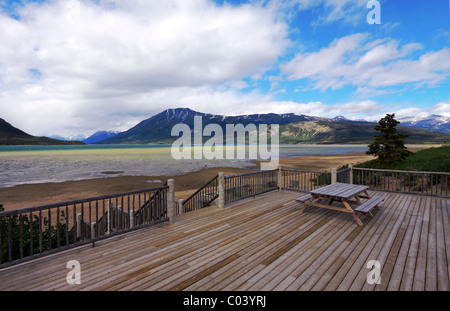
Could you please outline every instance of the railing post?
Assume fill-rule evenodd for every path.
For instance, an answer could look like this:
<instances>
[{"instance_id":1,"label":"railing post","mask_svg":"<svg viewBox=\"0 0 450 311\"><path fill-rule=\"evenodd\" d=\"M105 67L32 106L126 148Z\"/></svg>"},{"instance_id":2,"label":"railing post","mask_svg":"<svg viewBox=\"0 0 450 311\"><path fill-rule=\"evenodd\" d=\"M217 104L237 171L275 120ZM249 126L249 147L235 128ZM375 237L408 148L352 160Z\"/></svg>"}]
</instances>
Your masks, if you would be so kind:
<instances>
[{"instance_id":1,"label":"railing post","mask_svg":"<svg viewBox=\"0 0 450 311\"><path fill-rule=\"evenodd\" d=\"M225 181L224 174L223 172L219 172L218 181L218 190L219 194L218 201L218 207L220 208L224 208L225 204Z\"/></svg>"},{"instance_id":2,"label":"railing post","mask_svg":"<svg viewBox=\"0 0 450 311\"><path fill-rule=\"evenodd\" d=\"M111 205L111 201L108 201L107 210L107 232L108 234L111 233L111 223L112 217L111 213L112 213Z\"/></svg>"},{"instance_id":3,"label":"railing post","mask_svg":"<svg viewBox=\"0 0 450 311\"><path fill-rule=\"evenodd\" d=\"M349 164L349 170L350 168L349 173L349 184L353 184L353 164Z\"/></svg>"},{"instance_id":4,"label":"railing post","mask_svg":"<svg viewBox=\"0 0 450 311\"><path fill-rule=\"evenodd\" d=\"M179 199L178 209L178 213L180 216L183 212L183 207L184 199Z\"/></svg>"},{"instance_id":5,"label":"railing post","mask_svg":"<svg viewBox=\"0 0 450 311\"><path fill-rule=\"evenodd\" d=\"M175 196L175 183L173 179L169 179L167 182L169 188L167 200L167 214L169 218L169 223L173 224L174 222L174 218L175 212L174 208Z\"/></svg>"},{"instance_id":6,"label":"railing post","mask_svg":"<svg viewBox=\"0 0 450 311\"><path fill-rule=\"evenodd\" d=\"M94 239L95 237L95 227L96 223L94 222L92 222L90 228L91 226L91 239Z\"/></svg>"},{"instance_id":7,"label":"railing post","mask_svg":"<svg viewBox=\"0 0 450 311\"><path fill-rule=\"evenodd\" d=\"M129 218L131 219L129 219L130 223L130 228L134 228L134 217L135 215L134 210L134 206L133 209L130 210Z\"/></svg>"},{"instance_id":8,"label":"railing post","mask_svg":"<svg viewBox=\"0 0 450 311\"><path fill-rule=\"evenodd\" d=\"M336 168L332 168L331 171L331 182L332 184L337 182L337 172Z\"/></svg>"},{"instance_id":9,"label":"railing post","mask_svg":"<svg viewBox=\"0 0 450 311\"><path fill-rule=\"evenodd\" d=\"M280 164L278 167L278 185L279 191L281 191L283 186L282 179L282 168Z\"/></svg>"},{"instance_id":10,"label":"railing post","mask_svg":"<svg viewBox=\"0 0 450 311\"><path fill-rule=\"evenodd\" d=\"M78 213L77 216L77 220L76 218L77 224L77 236L78 238L81 237L82 224L81 213Z\"/></svg>"}]
</instances>

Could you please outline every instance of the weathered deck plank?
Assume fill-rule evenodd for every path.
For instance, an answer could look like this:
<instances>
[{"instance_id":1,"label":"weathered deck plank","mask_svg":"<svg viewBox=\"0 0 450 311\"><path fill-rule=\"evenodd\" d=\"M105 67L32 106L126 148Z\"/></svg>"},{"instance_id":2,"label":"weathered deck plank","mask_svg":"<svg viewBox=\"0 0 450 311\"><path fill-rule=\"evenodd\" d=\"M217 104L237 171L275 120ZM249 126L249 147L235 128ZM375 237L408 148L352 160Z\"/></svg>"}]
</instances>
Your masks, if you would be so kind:
<instances>
[{"instance_id":1,"label":"weathered deck plank","mask_svg":"<svg viewBox=\"0 0 450 311\"><path fill-rule=\"evenodd\" d=\"M358 226L348 214L331 210L311 209L300 215L301 204L295 201L300 194L283 190L231 203L223 210L214 206L177 216L174 224L161 224L97 242L95 247L87 245L6 268L0 269L0 290L226 290L413 290L450 290L450 246L449 199L401 194L383 193L385 200L372 216L362 218L364 226ZM65 266L69 260L78 260L81 265L81 285L68 285L65 278L70 270ZM366 265L369 260L378 260L381 265L381 284L371 285L365 280L369 270Z\"/></svg>"},{"instance_id":2,"label":"weathered deck plank","mask_svg":"<svg viewBox=\"0 0 450 311\"><path fill-rule=\"evenodd\" d=\"M337 266L332 269L336 269L335 275L330 279L324 290L346 290L355 277L357 269L355 264L360 256L366 261L367 256L364 252L370 251L374 246L380 233L384 231L395 210L383 206L383 210L376 213L372 219L366 217L363 222L364 226L356 228L347 238L346 240L349 244L340 255L336 263ZM394 197L390 195L387 201L391 200L395 204L399 201L399 197ZM363 263L358 265L360 266L366 263Z\"/></svg>"}]
</instances>

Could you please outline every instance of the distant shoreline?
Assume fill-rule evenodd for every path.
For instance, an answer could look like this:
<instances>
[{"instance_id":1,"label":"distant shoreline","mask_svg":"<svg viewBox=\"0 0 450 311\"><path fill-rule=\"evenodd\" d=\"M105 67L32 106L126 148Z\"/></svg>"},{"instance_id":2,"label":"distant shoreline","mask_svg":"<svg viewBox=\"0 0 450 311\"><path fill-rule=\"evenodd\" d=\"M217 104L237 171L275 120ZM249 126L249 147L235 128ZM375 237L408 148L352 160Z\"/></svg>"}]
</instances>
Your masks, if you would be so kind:
<instances>
[{"instance_id":1,"label":"distant shoreline","mask_svg":"<svg viewBox=\"0 0 450 311\"><path fill-rule=\"evenodd\" d=\"M258 160L248 159L249 154L246 150L247 159L228 159L227 155L223 154L223 160L215 158L207 161L196 159L192 153L192 159L175 160L172 154L171 145L160 145L156 146L142 145L102 145L90 146L36 146L0 147L0 167L4 174L0 181L0 188L11 187L24 184L55 183L60 182L109 177L130 176L175 175L193 172L206 167L246 167L257 164ZM317 156L325 154L346 154L354 152L362 152L367 150L367 146L363 145L279 145L279 157ZM271 151L271 158L276 154Z\"/></svg>"},{"instance_id":2,"label":"distant shoreline","mask_svg":"<svg viewBox=\"0 0 450 311\"><path fill-rule=\"evenodd\" d=\"M242 168L224 167L213 167L203 168L197 171L176 175L123 176L115 177L104 177L72 181L26 184L5 188L0 188L0 202L6 210L10 210L55 203L73 200L142 189L160 186L169 179L175 179L176 199L186 198L193 192L218 173L223 172L227 175L253 171L260 168L256 166L247 166ZM311 170L319 171L330 170L349 163L357 164L374 158L363 152L355 152L346 154L312 155L280 158L280 165L284 168ZM408 147L412 152L436 146L426 145L415 145ZM257 160L252 163L257 164Z\"/></svg>"}]
</instances>

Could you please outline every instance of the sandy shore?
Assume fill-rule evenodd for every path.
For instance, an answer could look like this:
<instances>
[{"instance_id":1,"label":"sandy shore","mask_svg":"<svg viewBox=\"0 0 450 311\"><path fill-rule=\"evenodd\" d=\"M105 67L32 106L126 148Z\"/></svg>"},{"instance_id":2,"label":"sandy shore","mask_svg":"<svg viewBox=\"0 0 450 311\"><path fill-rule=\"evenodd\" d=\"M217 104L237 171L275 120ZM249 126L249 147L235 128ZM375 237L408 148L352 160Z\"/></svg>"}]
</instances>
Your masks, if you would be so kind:
<instances>
[{"instance_id":1,"label":"sandy shore","mask_svg":"<svg viewBox=\"0 0 450 311\"><path fill-rule=\"evenodd\" d=\"M226 175L254 171L256 167L238 168L208 168L195 172L173 176L129 176L102 178L54 183L31 184L27 184L6 188L0 188L0 203L7 210L36 206L104 195L148 188L159 186L169 179L175 179L176 200L187 198L190 194L216 175L220 172L224 172ZM329 155L322 155L286 158L280 159L280 165L285 168L312 170L330 170L349 163L355 164L367 161L373 159L373 156L369 156L364 153L350 153L352 154ZM433 146L416 146L408 149L414 152Z\"/></svg>"}]
</instances>

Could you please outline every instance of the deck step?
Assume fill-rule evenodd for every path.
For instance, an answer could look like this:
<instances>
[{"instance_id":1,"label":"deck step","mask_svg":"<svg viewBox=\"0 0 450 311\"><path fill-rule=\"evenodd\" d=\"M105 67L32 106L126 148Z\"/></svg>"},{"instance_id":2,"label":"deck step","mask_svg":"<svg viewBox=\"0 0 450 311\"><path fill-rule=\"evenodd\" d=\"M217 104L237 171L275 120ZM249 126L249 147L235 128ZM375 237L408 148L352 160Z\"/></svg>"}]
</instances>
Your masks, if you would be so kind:
<instances>
[{"instance_id":1,"label":"deck step","mask_svg":"<svg viewBox=\"0 0 450 311\"><path fill-rule=\"evenodd\" d=\"M372 209L376 207L377 205L383 201L384 201L384 197L378 196L377 196L368 200L356 208L355 207L354 211L364 214L370 213Z\"/></svg>"}]
</instances>

